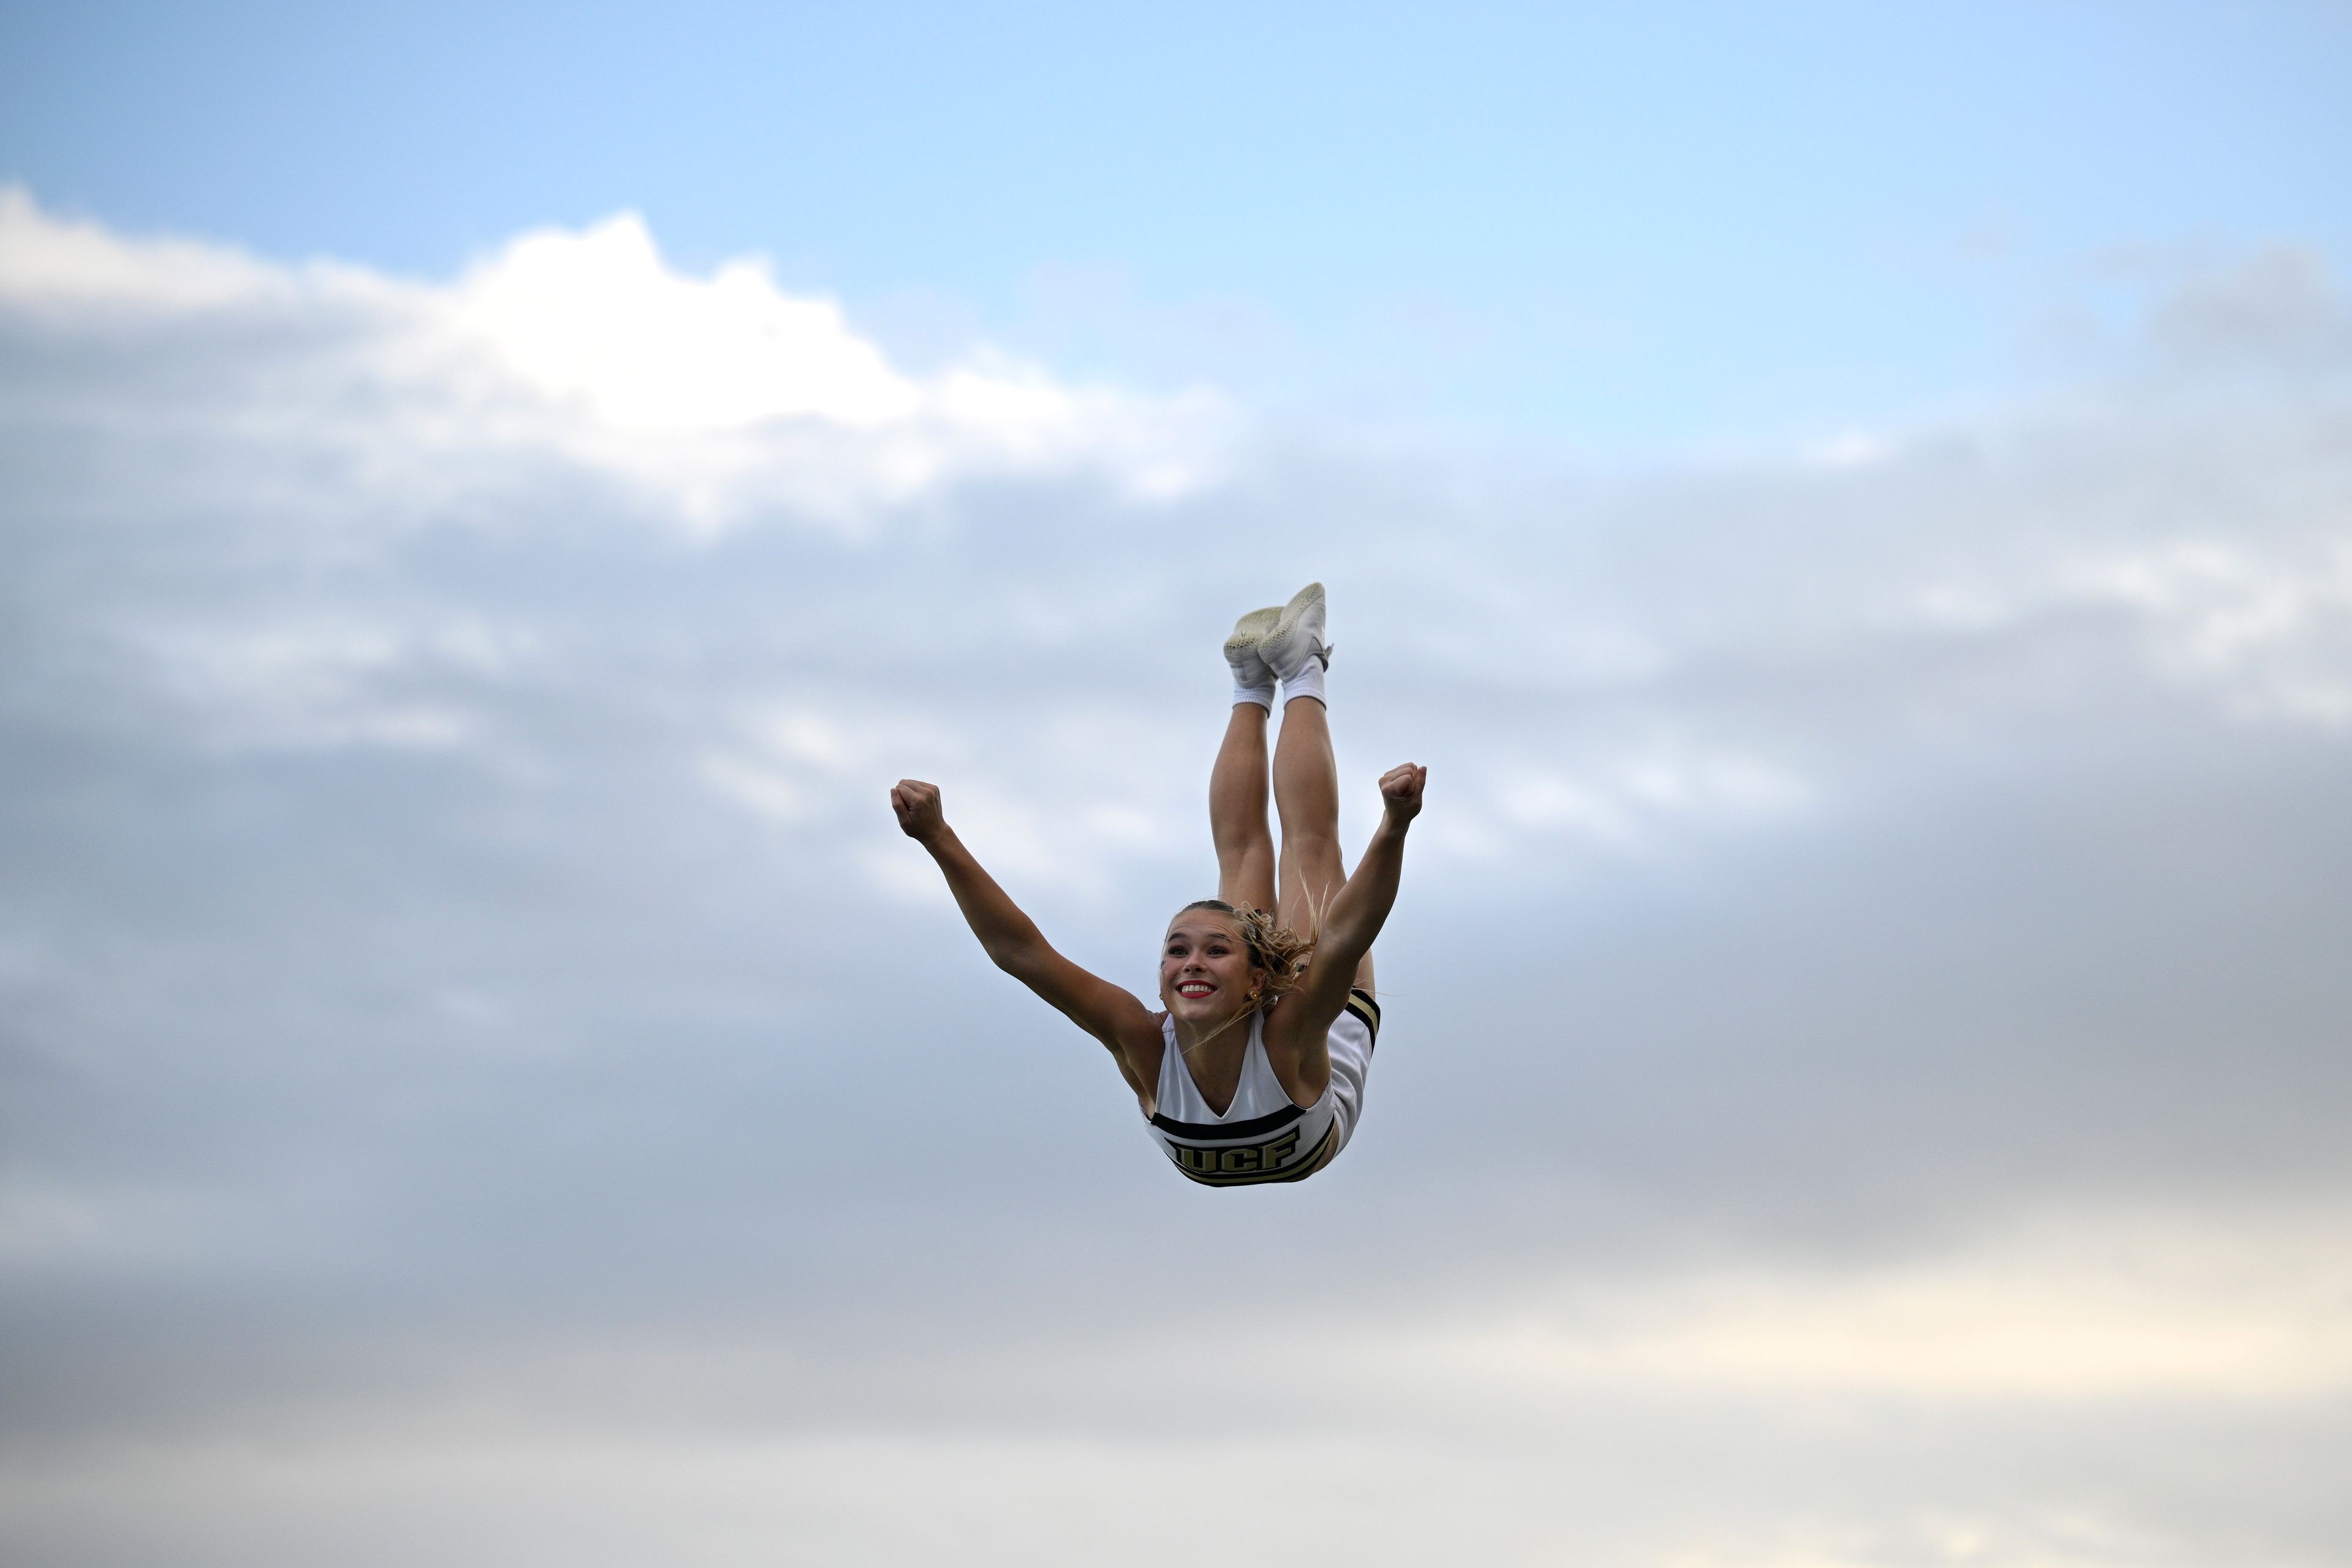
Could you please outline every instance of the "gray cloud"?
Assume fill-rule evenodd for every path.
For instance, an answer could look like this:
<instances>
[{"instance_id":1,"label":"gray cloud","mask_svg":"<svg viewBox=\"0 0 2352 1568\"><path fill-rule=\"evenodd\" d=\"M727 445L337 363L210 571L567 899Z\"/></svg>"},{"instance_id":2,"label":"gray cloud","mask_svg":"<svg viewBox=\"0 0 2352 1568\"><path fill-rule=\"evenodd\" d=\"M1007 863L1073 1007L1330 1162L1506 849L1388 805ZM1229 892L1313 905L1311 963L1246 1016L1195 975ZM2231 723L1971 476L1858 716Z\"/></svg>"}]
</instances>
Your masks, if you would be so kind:
<instances>
[{"instance_id":1,"label":"gray cloud","mask_svg":"<svg viewBox=\"0 0 2352 1568\"><path fill-rule=\"evenodd\" d=\"M847 427L751 431L713 512L702 479L534 390L419 355L435 301L196 253L173 264L216 289L67 300L21 282L0 303L0 647L5 1312L0 1534L26 1562L361 1560L353 1521L436 1498L381 1554L507 1561L516 1521L436 1468L453 1455L541 1500L596 1475L622 1562L709 1444L713 1515L853 1562L938 1555L846 1477L902 1464L980 1533L1087 1557L1095 1515L1055 1474L1159 1466L1211 1489L1223 1471L1167 1437L1134 1391L1142 1367L1185 1387L1255 1376L1286 1402L1262 1437L1360 1500L1317 1540L1416 1541L1408 1476L1450 1513L1492 1518L1492 1561L2015 1562L2324 1560L2347 1539L2315 1453L2341 1450L2344 1362L2325 1335L2247 1372L2216 1350L2185 1392L2133 1362L2095 1394L2039 1392L2071 1351L1999 1359L1978 1402L1900 1382L1862 1396L1774 1340L1720 1364L1782 1366L1791 1393L1522 1377L1517 1324L1647 1367L1597 1327L1698 1279L1811 1280L1838 1334L1895 1333L1873 1281L1932 1263L2036 1302L2048 1260L2000 1261L2018 1228L2134 1220L2144 1262L2269 1226L2300 1237L2267 1274L2222 1260L2149 1309L2191 1368L2231 1332L2282 1335L2295 1258L2343 1259L2352 752L2352 477L2340 294L2284 251L2161 305L2148 341L2230 344L2226 377L2196 353L1995 416L1785 458L1612 476L1375 453L1277 429L1239 434L1184 487L1133 483L1129 453L1200 450L1186 408L1133 404L1083 453L940 466L911 487L802 481L877 460ZM1223 713L1215 642L1232 615L1318 575L1334 588L1336 724L1359 832L1381 766L1429 762L1434 792L1381 963L1391 1016L1363 1135L1339 1168L1295 1192L1203 1197L1160 1171L1108 1064L983 963L882 805L900 773L938 778L973 845L1080 962L1143 986L1158 920L1210 877L1200 789ZM2185 1502L2175 1482L2224 1439L2279 1466ZM1523 1499L1564 1470L1597 1475L1584 1526ZM1687 1464L1725 1501L1699 1526L1661 1476ZM1694 1320L1693 1344L1745 1346L1746 1308ZM970 1463L1041 1511L950 1487ZM1339 1350L1283 1354L1297 1321L1327 1326Z\"/></svg>"}]
</instances>

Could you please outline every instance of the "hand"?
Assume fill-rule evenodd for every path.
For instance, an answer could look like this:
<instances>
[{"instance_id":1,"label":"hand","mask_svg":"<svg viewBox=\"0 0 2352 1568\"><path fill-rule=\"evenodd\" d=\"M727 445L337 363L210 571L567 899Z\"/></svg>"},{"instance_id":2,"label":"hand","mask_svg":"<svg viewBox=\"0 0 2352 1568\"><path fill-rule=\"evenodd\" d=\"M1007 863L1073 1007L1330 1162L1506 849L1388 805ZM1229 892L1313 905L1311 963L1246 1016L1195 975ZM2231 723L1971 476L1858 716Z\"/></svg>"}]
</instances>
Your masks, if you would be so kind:
<instances>
[{"instance_id":1,"label":"hand","mask_svg":"<svg viewBox=\"0 0 2352 1568\"><path fill-rule=\"evenodd\" d=\"M901 780L890 792L891 804L902 830L909 837L926 844L936 838L945 826L940 791L935 784L915 780Z\"/></svg>"},{"instance_id":2,"label":"hand","mask_svg":"<svg viewBox=\"0 0 2352 1568\"><path fill-rule=\"evenodd\" d=\"M1399 765L1381 776L1380 784L1384 806L1390 820L1401 825L1412 819L1421 810L1427 773L1425 766L1408 763Z\"/></svg>"}]
</instances>

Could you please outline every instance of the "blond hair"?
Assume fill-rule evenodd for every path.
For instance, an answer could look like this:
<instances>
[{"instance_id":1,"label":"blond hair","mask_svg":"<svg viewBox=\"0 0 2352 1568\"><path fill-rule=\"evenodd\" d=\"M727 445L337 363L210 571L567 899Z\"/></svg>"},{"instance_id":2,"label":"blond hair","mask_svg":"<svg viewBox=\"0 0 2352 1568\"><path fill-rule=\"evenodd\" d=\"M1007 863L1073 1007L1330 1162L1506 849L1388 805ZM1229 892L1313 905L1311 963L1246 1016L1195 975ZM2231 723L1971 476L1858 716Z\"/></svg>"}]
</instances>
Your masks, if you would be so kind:
<instances>
[{"instance_id":1,"label":"blond hair","mask_svg":"<svg viewBox=\"0 0 2352 1568\"><path fill-rule=\"evenodd\" d=\"M1253 999L1261 1008L1296 986L1302 977L1317 943L1301 937L1291 929L1276 924L1274 917L1258 909L1234 906L1219 899L1196 900L1178 912L1204 909L1221 912L1233 920L1246 948L1252 966L1265 973L1265 984Z\"/></svg>"}]
</instances>

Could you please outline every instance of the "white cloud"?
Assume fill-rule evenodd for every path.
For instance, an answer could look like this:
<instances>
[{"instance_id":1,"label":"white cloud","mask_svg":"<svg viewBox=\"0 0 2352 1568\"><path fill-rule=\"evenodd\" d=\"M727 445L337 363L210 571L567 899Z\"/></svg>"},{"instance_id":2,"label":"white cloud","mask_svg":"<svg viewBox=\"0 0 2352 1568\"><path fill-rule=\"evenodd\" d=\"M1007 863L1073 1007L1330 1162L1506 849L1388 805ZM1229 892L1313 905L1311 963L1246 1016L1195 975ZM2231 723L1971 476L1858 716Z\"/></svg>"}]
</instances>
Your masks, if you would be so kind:
<instances>
[{"instance_id":1,"label":"white cloud","mask_svg":"<svg viewBox=\"0 0 2352 1568\"><path fill-rule=\"evenodd\" d=\"M495 258L473 267L441 300L454 331L485 344L517 383L613 430L642 434L737 430L773 420L810 418L870 430L913 418L923 407L923 390L891 368L877 349L854 332L832 300L784 296L756 260L725 263L708 279L685 277L669 269L640 218L622 214L581 232L539 231L513 240Z\"/></svg>"},{"instance_id":2,"label":"white cloud","mask_svg":"<svg viewBox=\"0 0 2352 1568\"><path fill-rule=\"evenodd\" d=\"M2108 1215L2041 1215L2035 1229L1894 1267L1705 1271L1621 1287L1572 1283L1515 1328L1462 1334L1433 1379L1465 1376L1474 1363L1497 1382L1549 1381L1560 1385L1631 1384L1699 1392L1955 1403L2216 1400L2318 1402L2352 1394L2352 1326L2342 1309L2352 1289L2352 1237L2328 1225L2206 1231Z\"/></svg>"},{"instance_id":3,"label":"white cloud","mask_svg":"<svg viewBox=\"0 0 2352 1568\"><path fill-rule=\"evenodd\" d=\"M2069 585L2086 597L2126 605L2146 616L2158 656L2189 678L2222 684L2245 712L2279 715L2333 728L2352 722L2352 539L2321 537L2298 549L2263 551L2211 537L2105 559L2076 562L2068 572Z\"/></svg>"},{"instance_id":4,"label":"white cloud","mask_svg":"<svg viewBox=\"0 0 2352 1568\"><path fill-rule=\"evenodd\" d=\"M61 219L43 212L23 186L0 186L0 298L20 308L150 311L203 311L292 294L300 287L293 275L222 247L173 238L128 243L100 224Z\"/></svg>"},{"instance_id":5,"label":"white cloud","mask_svg":"<svg viewBox=\"0 0 2352 1568\"><path fill-rule=\"evenodd\" d=\"M213 393L230 401L202 412L225 427L259 414L356 437L373 451L378 479L431 488L429 466L457 452L541 452L626 479L685 526L705 533L779 509L853 527L873 512L977 477L1085 477L1136 500L1168 500L1211 484L1223 468L1231 420L1220 400L1204 390L1160 399L1065 382L983 347L932 376L908 375L851 326L836 302L782 291L759 259L731 260L703 279L673 270L639 217L624 213L582 230L524 234L446 285L413 284L336 263L279 268L218 246L176 239L134 239L45 214L21 186L0 191L0 306L84 332L162 313L228 326L258 311L289 311L317 323L344 322L338 374L389 394L400 411L396 426L375 399L354 433L331 400L272 398L242 410L233 383Z\"/></svg>"}]
</instances>

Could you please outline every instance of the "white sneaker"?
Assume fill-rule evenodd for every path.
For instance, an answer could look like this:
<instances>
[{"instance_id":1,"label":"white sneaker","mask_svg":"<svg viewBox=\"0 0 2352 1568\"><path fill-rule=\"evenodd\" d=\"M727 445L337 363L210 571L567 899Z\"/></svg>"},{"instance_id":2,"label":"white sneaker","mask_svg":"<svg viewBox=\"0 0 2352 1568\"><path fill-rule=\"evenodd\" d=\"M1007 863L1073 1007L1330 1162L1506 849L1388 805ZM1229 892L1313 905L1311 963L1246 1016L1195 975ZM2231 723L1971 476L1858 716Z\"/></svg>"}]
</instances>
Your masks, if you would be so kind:
<instances>
[{"instance_id":1,"label":"white sneaker","mask_svg":"<svg viewBox=\"0 0 2352 1568\"><path fill-rule=\"evenodd\" d=\"M1263 634L1258 645L1259 655L1276 676L1286 682L1292 680L1312 661L1328 668L1331 650L1325 639L1327 610L1324 586L1318 581L1300 590L1281 611L1273 627Z\"/></svg>"},{"instance_id":2,"label":"white sneaker","mask_svg":"<svg viewBox=\"0 0 2352 1568\"><path fill-rule=\"evenodd\" d=\"M1244 690L1273 687L1277 678L1260 653L1263 637L1276 626L1282 613L1281 606L1269 606L1243 615L1223 645L1223 652L1233 673L1235 688Z\"/></svg>"}]
</instances>

